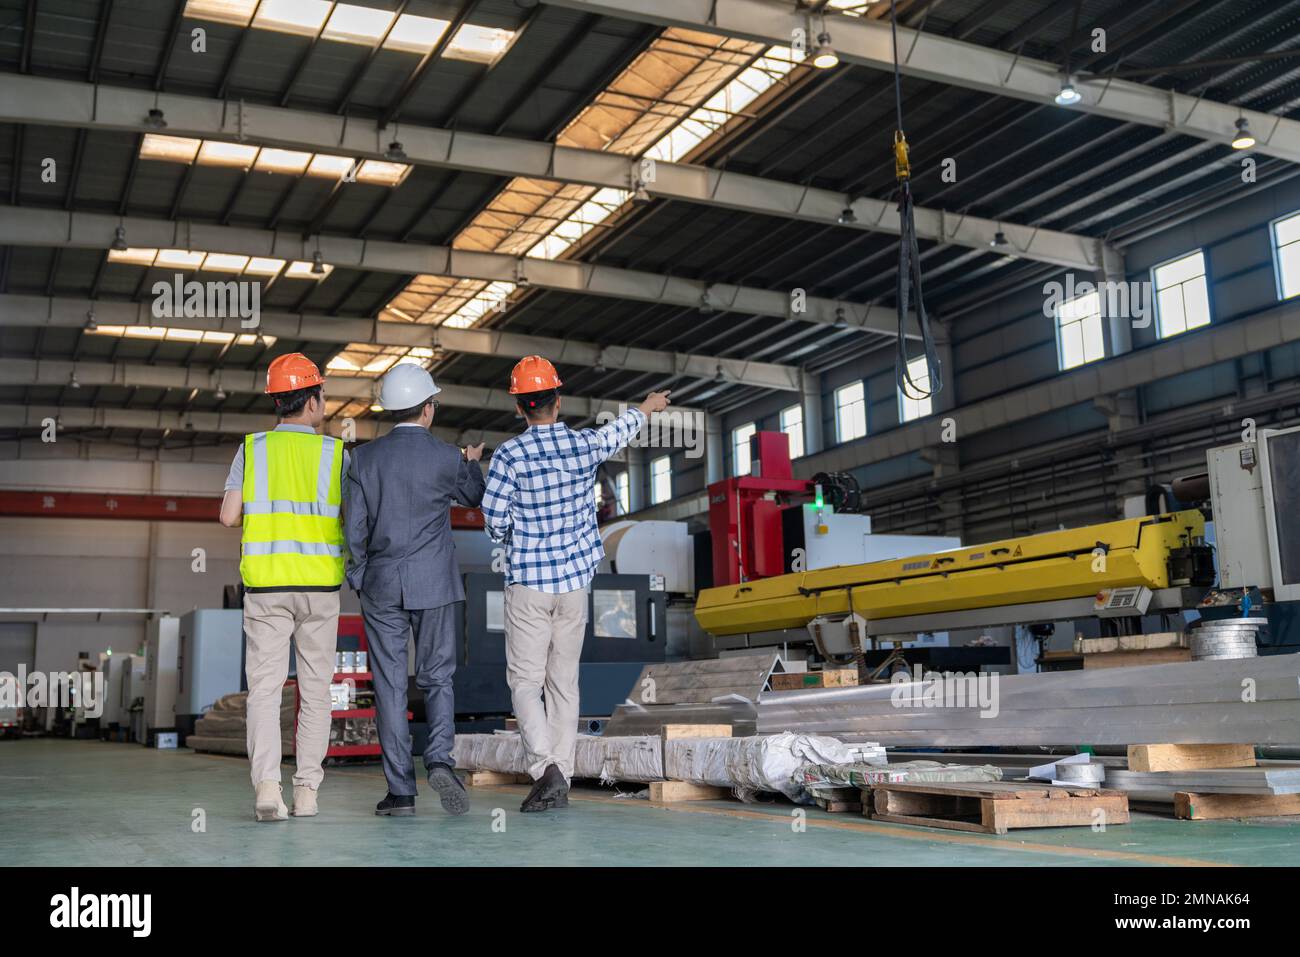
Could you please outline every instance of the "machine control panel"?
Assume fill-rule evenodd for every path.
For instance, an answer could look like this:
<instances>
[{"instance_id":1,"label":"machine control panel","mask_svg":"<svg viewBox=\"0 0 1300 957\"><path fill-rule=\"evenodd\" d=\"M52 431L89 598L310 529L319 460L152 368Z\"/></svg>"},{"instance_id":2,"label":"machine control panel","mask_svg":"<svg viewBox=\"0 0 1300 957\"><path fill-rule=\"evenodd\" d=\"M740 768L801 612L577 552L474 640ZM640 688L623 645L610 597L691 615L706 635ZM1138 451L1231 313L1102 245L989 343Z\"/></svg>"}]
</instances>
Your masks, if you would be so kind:
<instances>
[{"instance_id":1,"label":"machine control panel","mask_svg":"<svg viewBox=\"0 0 1300 957\"><path fill-rule=\"evenodd\" d=\"M1139 616L1145 614L1152 598L1152 591L1144 586L1131 586L1103 590L1098 593L1094 601L1094 613L1099 617L1122 617Z\"/></svg>"}]
</instances>

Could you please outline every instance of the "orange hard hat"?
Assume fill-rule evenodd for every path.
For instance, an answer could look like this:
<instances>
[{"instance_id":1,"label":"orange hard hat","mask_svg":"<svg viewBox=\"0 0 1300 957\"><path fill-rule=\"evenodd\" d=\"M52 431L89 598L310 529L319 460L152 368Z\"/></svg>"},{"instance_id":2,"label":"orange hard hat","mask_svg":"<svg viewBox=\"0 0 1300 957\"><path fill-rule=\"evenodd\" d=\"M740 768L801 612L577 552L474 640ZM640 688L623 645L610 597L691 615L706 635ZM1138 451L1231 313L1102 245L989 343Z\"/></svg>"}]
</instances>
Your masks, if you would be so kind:
<instances>
[{"instance_id":1,"label":"orange hard hat","mask_svg":"<svg viewBox=\"0 0 1300 957\"><path fill-rule=\"evenodd\" d=\"M558 388L562 383L555 368L550 361L539 355L531 355L523 358L512 369L509 393L516 395L543 391Z\"/></svg>"},{"instance_id":2,"label":"orange hard hat","mask_svg":"<svg viewBox=\"0 0 1300 957\"><path fill-rule=\"evenodd\" d=\"M316 364L301 353L290 353L278 357L272 361L267 370L267 382L265 392L271 394L288 392L323 384L324 380Z\"/></svg>"}]
</instances>

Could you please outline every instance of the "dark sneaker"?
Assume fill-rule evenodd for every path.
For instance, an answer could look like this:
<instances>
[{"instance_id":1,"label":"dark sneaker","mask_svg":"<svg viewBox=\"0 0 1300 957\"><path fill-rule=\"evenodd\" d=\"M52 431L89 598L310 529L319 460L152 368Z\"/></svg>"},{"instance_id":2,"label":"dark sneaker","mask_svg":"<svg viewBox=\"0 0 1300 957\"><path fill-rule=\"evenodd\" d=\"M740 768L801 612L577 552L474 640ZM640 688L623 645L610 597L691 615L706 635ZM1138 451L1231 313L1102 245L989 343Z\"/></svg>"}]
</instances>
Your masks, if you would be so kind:
<instances>
[{"instance_id":1,"label":"dark sneaker","mask_svg":"<svg viewBox=\"0 0 1300 957\"><path fill-rule=\"evenodd\" d=\"M390 792L376 806L375 812L376 816L415 816L415 795L395 795Z\"/></svg>"},{"instance_id":2,"label":"dark sneaker","mask_svg":"<svg viewBox=\"0 0 1300 957\"><path fill-rule=\"evenodd\" d=\"M537 780L529 794L521 805L521 812L540 812L554 806L554 800L563 795L567 806L568 784L556 765L552 764L547 766L542 777Z\"/></svg>"},{"instance_id":3,"label":"dark sneaker","mask_svg":"<svg viewBox=\"0 0 1300 957\"><path fill-rule=\"evenodd\" d=\"M470 809L467 793L463 783L450 766L438 763L428 770L428 782L439 795L443 810L452 815L463 815Z\"/></svg>"}]
</instances>

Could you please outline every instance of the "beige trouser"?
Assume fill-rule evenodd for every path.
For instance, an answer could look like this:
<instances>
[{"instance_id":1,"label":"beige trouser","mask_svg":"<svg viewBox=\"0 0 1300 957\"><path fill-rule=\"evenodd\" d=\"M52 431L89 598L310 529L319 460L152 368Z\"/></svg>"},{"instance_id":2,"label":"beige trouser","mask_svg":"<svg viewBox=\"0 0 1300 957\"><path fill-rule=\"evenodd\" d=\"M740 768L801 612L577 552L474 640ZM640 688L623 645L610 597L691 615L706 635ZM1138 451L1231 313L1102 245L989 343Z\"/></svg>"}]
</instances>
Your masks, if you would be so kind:
<instances>
[{"instance_id":1,"label":"beige trouser","mask_svg":"<svg viewBox=\"0 0 1300 957\"><path fill-rule=\"evenodd\" d=\"M322 763L328 747L331 719L330 685L334 673L340 599L337 592L267 592L245 593L243 623L246 636L247 716L247 743L253 785L266 781L280 782L282 750L280 720L281 699L288 672L290 641L296 654L299 707L295 750L297 770L292 783L318 789L323 777Z\"/></svg>"},{"instance_id":2,"label":"beige trouser","mask_svg":"<svg viewBox=\"0 0 1300 957\"><path fill-rule=\"evenodd\" d=\"M504 600L507 667L507 681L512 694L513 709L521 732L528 774L535 780L540 778L548 765L555 764L568 780L573 772L579 711L579 662L587 621L588 591L584 589L552 595L517 584L507 586Z\"/></svg>"}]
</instances>

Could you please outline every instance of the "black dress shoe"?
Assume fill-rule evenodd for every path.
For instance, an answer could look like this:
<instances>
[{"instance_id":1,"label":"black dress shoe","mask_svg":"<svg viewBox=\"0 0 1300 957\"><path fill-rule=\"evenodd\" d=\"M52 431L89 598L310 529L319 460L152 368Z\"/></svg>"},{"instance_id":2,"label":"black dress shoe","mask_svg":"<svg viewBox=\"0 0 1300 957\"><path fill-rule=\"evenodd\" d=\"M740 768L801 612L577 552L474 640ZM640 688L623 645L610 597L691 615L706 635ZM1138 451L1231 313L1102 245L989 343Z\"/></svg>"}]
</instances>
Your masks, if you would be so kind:
<instances>
[{"instance_id":1,"label":"black dress shoe","mask_svg":"<svg viewBox=\"0 0 1300 957\"><path fill-rule=\"evenodd\" d=\"M556 765L552 764L547 766L541 778L537 780L521 806L521 812L540 812L555 806L555 800L563 795L567 807L568 783Z\"/></svg>"},{"instance_id":2,"label":"black dress shoe","mask_svg":"<svg viewBox=\"0 0 1300 957\"><path fill-rule=\"evenodd\" d=\"M452 815L463 815L469 810L468 796L463 783L450 766L437 762L428 770L428 782L439 795L443 810Z\"/></svg>"},{"instance_id":3,"label":"black dress shoe","mask_svg":"<svg viewBox=\"0 0 1300 957\"><path fill-rule=\"evenodd\" d=\"M395 795L388 791L385 798L376 805L375 814L379 816L415 816L415 795Z\"/></svg>"}]
</instances>

